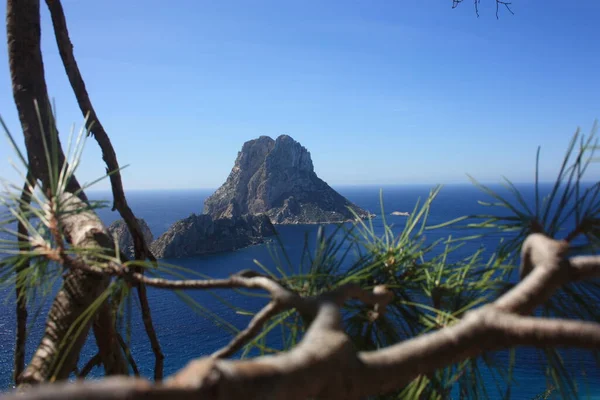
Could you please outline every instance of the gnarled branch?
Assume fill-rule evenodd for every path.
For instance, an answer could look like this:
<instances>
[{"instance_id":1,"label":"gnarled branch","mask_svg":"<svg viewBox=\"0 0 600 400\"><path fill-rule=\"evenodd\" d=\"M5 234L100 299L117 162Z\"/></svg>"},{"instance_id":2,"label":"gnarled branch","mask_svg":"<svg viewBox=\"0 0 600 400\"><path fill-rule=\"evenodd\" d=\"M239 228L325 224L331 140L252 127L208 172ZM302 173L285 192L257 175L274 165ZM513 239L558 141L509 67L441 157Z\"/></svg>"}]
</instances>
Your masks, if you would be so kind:
<instances>
[{"instance_id":1,"label":"gnarled branch","mask_svg":"<svg viewBox=\"0 0 600 400\"><path fill-rule=\"evenodd\" d=\"M600 263L596 258L565 258L565 244L539 234L531 234L523 244L522 259L523 269L530 271L521 282L494 302L466 314L464 318L452 325L376 351L356 352L342 326L340 306L352 297L384 308L392 295L383 287L377 287L371 294L351 284L317 296L304 298L292 293L274 281L262 276L234 276L223 280L187 281L177 284L173 281L133 274L134 279L142 279L156 287L200 289L211 287L235 287L262 288L271 294L273 302L253 319L248 329L252 329L279 304L295 307L299 312L313 313L314 318L302 341L289 352L246 360L226 360L210 357L195 360L164 383L152 386L139 380L108 380L98 383L65 387L74 398L84 398L93 390L97 398L136 398L199 397L207 399L260 398L304 399L314 397L335 399L360 398L401 388L418 376L489 351L519 346L552 347L575 347L593 349L600 347L600 323L524 316L548 299L557 288L571 281L596 276ZM51 387L46 392L32 391L27 393L29 398L55 398L57 392Z\"/></svg>"},{"instance_id":2,"label":"gnarled branch","mask_svg":"<svg viewBox=\"0 0 600 400\"><path fill-rule=\"evenodd\" d=\"M66 379L75 367L80 350L84 343L92 320L84 323L81 334L75 335L71 333L71 328L82 314L86 311L108 286L110 280L109 276L99 275L80 270L69 270L64 280L62 287L57 294L49 312L43 337L33 357L22 376L21 383L31 384L43 382L53 375L58 379ZM58 217L60 226L72 246L80 248L100 248L109 253L112 243L104 227L96 215L91 210L82 212L82 201L70 193L65 193L59 198L63 212ZM61 368L56 370L59 356L65 358ZM63 347L66 342L70 345L70 351L65 353Z\"/></svg>"},{"instance_id":3,"label":"gnarled branch","mask_svg":"<svg viewBox=\"0 0 600 400\"><path fill-rule=\"evenodd\" d=\"M218 358L224 358L232 355L241 348L258 333L264 324L272 317L278 314L282 308L277 302L269 302L262 310L257 313L249 323L246 329L242 331L226 346L213 353L211 357Z\"/></svg>"}]
</instances>

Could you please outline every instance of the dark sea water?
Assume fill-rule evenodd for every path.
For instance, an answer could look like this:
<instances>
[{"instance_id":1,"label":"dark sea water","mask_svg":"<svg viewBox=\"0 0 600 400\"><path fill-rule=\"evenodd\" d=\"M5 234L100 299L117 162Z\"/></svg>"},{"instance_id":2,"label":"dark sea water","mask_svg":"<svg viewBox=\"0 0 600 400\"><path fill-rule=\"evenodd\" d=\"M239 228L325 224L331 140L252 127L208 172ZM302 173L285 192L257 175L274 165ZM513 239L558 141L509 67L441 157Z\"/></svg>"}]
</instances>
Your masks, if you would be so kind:
<instances>
[{"instance_id":1,"label":"dark sea water","mask_svg":"<svg viewBox=\"0 0 600 400\"><path fill-rule=\"evenodd\" d=\"M174 373L192 359L209 354L226 344L232 337L230 332L222 326L217 326L204 316L194 312L173 293L149 288L149 295L154 322L165 357L165 376ZM156 238L163 233L177 220L202 211L204 199L213 192L208 190L176 191L131 191L127 193L130 205L137 216L145 219ZM255 267L254 259L268 266L274 266L267 245L259 245L231 252L191 258L165 261L214 277L225 277L242 269ZM477 204L477 200L490 200L474 186L460 185L448 185L442 189L431 210L429 224L434 225L460 216L491 211ZM510 398L531 399L546 389L546 378L539 353L526 349L518 349L514 375L515 381ZM14 300L11 292L5 289L0 292L4 301L0 306L0 388L10 388L13 381L11 376L14 344ZM579 354L565 359L566 367L578 377L577 383L583 398L600 398L600 368L588 357L583 357ZM392 211L412 211L418 198L424 201L431 187L422 185L382 187L387 215ZM152 377L154 356L147 340L139 314L135 312L132 321L132 352L142 375ZM279 226L281 238L293 264L299 263L307 231L309 244L315 242L317 226ZM335 188L356 204L377 214L374 225L378 232L382 232L378 186ZM243 328L250 318L236 312L210 293L192 291L188 294L203 307L210 310L238 328ZM256 311L265 300L240 295L228 290L214 291L224 300L251 311ZM454 257L462 257L471 254L482 245L489 249L488 254L497 244L501 235L493 235L470 243L455 253ZM31 323L27 360L40 338L46 306L41 307L40 317ZM466 234L453 227L428 232L428 240L449 236L458 237ZM483 371L490 399L501 398L504 392L497 389L498 385L490 374ZM103 208L99 213L106 225L120 218L119 214ZM394 232L400 232L407 217L386 216L387 220L395 225ZM95 353L94 345L88 342L81 360L82 365ZM110 199L109 192L87 192L93 199ZM520 187L529 193L528 201L532 200L532 191L529 185ZM500 352L497 357L500 363L507 357ZM268 339L276 343L278 338L276 334ZM585 369L585 378L581 371Z\"/></svg>"}]
</instances>

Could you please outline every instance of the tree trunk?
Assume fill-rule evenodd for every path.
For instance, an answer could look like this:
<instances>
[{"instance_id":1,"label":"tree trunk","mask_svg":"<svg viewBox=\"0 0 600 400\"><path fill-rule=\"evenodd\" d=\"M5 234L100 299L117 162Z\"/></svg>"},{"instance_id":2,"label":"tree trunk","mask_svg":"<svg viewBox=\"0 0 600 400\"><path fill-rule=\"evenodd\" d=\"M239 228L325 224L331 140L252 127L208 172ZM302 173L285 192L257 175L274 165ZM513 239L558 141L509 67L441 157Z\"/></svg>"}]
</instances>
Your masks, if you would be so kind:
<instances>
[{"instance_id":1,"label":"tree trunk","mask_svg":"<svg viewBox=\"0 0 600 400\"><path fill-rule=\"evenodd\" d=\"M40 0L7 0L7 34L10 70L11 74L13 93L24 135L30 171L35 179L41 180L43 191L51 190L51 171L49 170L42 137L48 145L56 143L56 160L61 166L66 161L56 129L48 97L40 44ZM65 379L75 368L80 351L88 334L92 318L79 328L69 332L74 323L107 287L110 279L95 276L79 271L69 271L49 313L43 338L31 361L22 376L21 383L35 383L45 381L53 375L58 379ZM62 224L65 235L73 246L82 247L90 246L112 248L112 243L99 220L90 221L89 215L84 223L89 225L86 235L71 235L77 231L81 231L81 227L76 225L78 217L74 216L66 216ZM73 193L81 187L74 176L67 184L67 192ZM58 369L57 363L59 355L65 358ZM83 201L87 201L85 194L81 191L78 195ZM65 343L70 347L68 354L63 354ZM111 329L113 324L109 323L105 329Z\"/></svg>"},{"instance_id":2,"label":"tree trunk","mask_svg":"<svg viewBox=\"0 0 600 400\"><path fill-rule=\"evenodd\" d=\"M7 0L7 37L10 69L13 93L23 131L30 169L34 177L42 182L44 191L50 187L50 173L46 159L42 135L49 147L52 142L52 135L56 130L47 91L42 56L40 46L40 5L39 0L29 0L25 1ZM65 158L57 133L55 140L58 148L57 156L59 165L63 165ZM67 187L67 191L73 192L81 188L77 180L73 177ZM81 200L86 200L85 195L81 192Z\"/></svg>"}]
</instances>

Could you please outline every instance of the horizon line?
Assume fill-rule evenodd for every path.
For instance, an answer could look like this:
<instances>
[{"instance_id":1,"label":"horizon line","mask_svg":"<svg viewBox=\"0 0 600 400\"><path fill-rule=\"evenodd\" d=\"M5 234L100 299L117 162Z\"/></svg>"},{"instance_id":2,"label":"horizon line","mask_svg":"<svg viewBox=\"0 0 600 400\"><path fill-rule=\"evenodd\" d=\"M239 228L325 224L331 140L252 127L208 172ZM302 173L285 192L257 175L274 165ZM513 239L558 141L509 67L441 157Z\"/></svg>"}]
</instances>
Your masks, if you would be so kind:
<instances>
[{"instance_id":1,"label":"horizon line","mask_svg":"<svg viewBox=\"0 0 600 400\"><path fill-rule=\"evenodd\" d=\"M365 187L376 187L378 186L383 188L388 187L411 186L474 186L473 182L452 182L450 183L388 183L384 184L370 183L348 184L329 184L332 188ZM205 190L217 190L220 186L215 187L194 187L172 188L134 188L128 189L124 188L125 191L182 191ZM90 188L85 191L87 192L103 192L112 191L111 187L99 189ZM503 181L479 181L480 184L489 185L502 185ZM512 181L510 182L516 185L532 185L536 183L533 181ZM556 181L539 181L538 183L543 185L554 184ZM584 184L593 183L591 184L598 182L591 180L580 182Z\"/></svg>"}]
</instances>

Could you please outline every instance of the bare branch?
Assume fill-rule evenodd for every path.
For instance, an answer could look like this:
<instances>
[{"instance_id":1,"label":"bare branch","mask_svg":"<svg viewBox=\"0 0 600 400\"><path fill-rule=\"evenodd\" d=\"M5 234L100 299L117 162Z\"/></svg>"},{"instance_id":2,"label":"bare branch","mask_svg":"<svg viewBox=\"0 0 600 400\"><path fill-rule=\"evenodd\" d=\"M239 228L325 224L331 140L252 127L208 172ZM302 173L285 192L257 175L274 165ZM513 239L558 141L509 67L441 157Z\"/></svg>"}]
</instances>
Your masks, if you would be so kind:
<instances>
[{"instance_id":1,"label":"bare branch","mask_svg":"<svg viewBox=\"0 0 600 400\"><path fill-rule=\"evenodd\" d=\"M240 349L259 332L263 325L272 317L281 311L281 307L275 302L270 302L260 311L255 315L248 325L247 328L242 331L225 347L220 349L212 354L212 357L217 358L226 358L233 354Z\"/></svg>"},{"instance_id":2,"label":"bare branch","mask_svg":"<svg viewBox=\"0 0 600 400\"><path fill-rule=\"evenodd\" d=\"M44 190L50 187L51 179L43 143L57 143L57 163L61 166L66 163L58 135L52 136L57 131L48 96L40 44L40 38L41 34L39 0L24 2L8 0L6 16L8 51L13 93L23 131L27 153L29 169L34 178L40 180ZM81 187L73 176L67 183L67 191L74 193ZM78 195L82 200L87 201L85 194L81 190Z\"/></svg>"},{"instance_id":3,"label":"bare branch","mask_svg":"<svg viewBox=\"0 0 600 400\"><path fill-rule=\"evenodd\" d=\"M107 172L111 173L110 178L114 201L113 210L117 209L127 225L133 237L136 254L136 259L143 260L149 257L155 261L144 240L141 228L126 200L121 178L120 169L113 146L91 103L85 84L73 53L73 46L70 39L62 5L60 0L46 0L52 20L56 40L64 67L84 118L89 115L88 127L98 143L102 151L103 158L107 166Z\"/></svg>"},{"instance_id":4,"label":"bare branch","mask_svg":"<svg viewBox=\"0 0 600 400\"><path fill-rule=\"evenodd\" d=\"M570 267L570 276L572 280L585 280L600 277L600 256L576 256L569 259Z\"/></svg>"},{"instance_id":5,"label":"bare branch","mask_svg":"<svg viewBox=\"0 0 600 400\"><path fill-rule=\"evenodd\" d=\"M513 16L515 14L514 13L510 7L513 3L500 0L495 0L496 9L496 13L495 14L497 19L499 19L499 10L500 6L504 6ZM482 0L473 0L474 7L476 15L478 18L480 16L479 9L480 1ZM459 6L464 0L453 0L452 3L452 8L455 8Z\"/></svg>"},{"instance_id":6,"label":"bare branch","mask_svg":"<svg viewBox=\"0 0 600 400\"><path fill-rule=\"evenodd\" d=\"M13 94L24 136L28 159L28 168L34 178L41 181L42 189L46 191L52 188L52 174L50 170L44 143L50 144L55 143L54 150L58 166L64 166L66 162L57 132L48 97L41 51L40 40L41 33L39 0L26 1L8 0L6 16L8 50ZM65 279L63 287L57 295L49 313L43 338L32 360L23 373L21 382L40 382L46 379L50 371L50 366L57 354L59 337L67 339L66 334L72 324L97 297L109 282L106 278L94 279L79 271L71 271ZM70 338L72 351L65 355L64 367L57 375L58 380L67 377L75 366L79 352L89 329L89 324L82 329L80 337ZM77 193L81 200L88 201L74 175L67 181L66 190L71 193ZM69 239L74 239L72 243L79 243L79 227L65 220L72 230L65 232ZM89 239L80 241L89 244Z\"/></svg>"},{"instance_id":7,"label":"bare branch","mask_svg":"<svg viewBox=\"0 0 600 400\"><path fill-rule=\"evenodd\" d=\"M303 298L270 278L253 273L238 274L226 279L202 280L172 280L148 277L140 273L129 271L126 266L112 262L106 268L98 267L100 276L115 277L164 289L186 289L245 288L267 290L273 301L253 319L247 329L218 354L194 361L162 385L146 387L137 394L147 396L198 396L208 398L311 398L353 398L382 393L400 388L418 376L489 351L523 345L543 347L558 346L593 348L600 346L600 324L594 323L524 317L548 299L560 286L573 280L597 275L597 258L564 258L569 246L565 241L557 241L540 234L532 234L524 241L522 253L522 281L490 305L470 312L457 324L403 342L378 351L358 353L343 330L340 308L348 299L356 299L375 306L377 312L383 312L392 295L384 286L377 286L371 293L351 284L315 296ZM278 311L293 308L313 321L302 341L287 353L247 360L225 360L218 358L234 352L259 330L268 317ZM67 258L65 264L75 273L82 272L84 260ZM83 203L75 198L66 196L67 204L74 207ZM125 385L122 392L132 396L131 386ZM86 226L87 216L81 229L86 230ZM67 225L73 221L65 220Z\"/></svg>"},{"instance_id":8,"label":"bare branch","mask_svg":"<svg viewBox=\"0 0 600 400\"><path fill-rule=\"evenodd\" d=\"M568 249L566 242L554 240L540 233L536 233L528 236L523 244L520 276L522 281L494 303L497 307L503 310L521 314L531 313L535 307L542 304L551 297L558 287L569 281L569 270L568 261L563 257Z\"/></svg>"},{"instance_id":9,"label":"bare branch","mask_svg":"<svg viewBox=\"0 0 600 400\"><path fill-rule=\"evenodd\" d=\"M69 384L57 384L39 385L28 389L26 393L22 394L11 394L3 396L3 400L10 399L21 399L25 397L40 400L71 399L83 399L98 400L103 399L107 400L112 399L133 399L148 393L152 387L149 382L141 379L121 377L110 377L101 381L94 381L78 380ZM162 397L154 395L146 398L152 398L159 399ZM167 395L161 398L168 400Z\"/></svg>"},{"instance_id":10,"label":"bare branch","mask_svg":"<svg viewBox=\"0 0 600 400\"><path fill-rule=\"evenodd\" d=\"M403 342L378 351L357 353L347 336L343 333L339 306L352 297L369 304L386 305L392 295L383 287L376 287L371 294L352 284L314 297L302 298L266 277L250 275L236 276L221 280L193 281L179 282L133 274L134 279L142 279L156 287L199 289L211 287L236 287L261 288L270 292L274 300L256 315L245 332L234 339L220 354L194 361L163 384L149 387L139 381L127 381L117 390L107 394L101 384L94 385L95 394L103 392L111 398L138 397L195 396L214 399L243 398L354 398L383 393L402 387L418 376L489 351L517 346L556 347L562 346L595 349L600 347L600 323L560 320L523 316L548 299L557 288L569 281L597 275L597 260L593 258L581 258L565 259L565 242L555 241L541 234L532 234L524 242L522 255L523 271L527 271L524 280L493 303L468 313L456 324ZM231 353L256 332L264 321L280 307L293 307L302 312L311 312L316 308L315 318L299 345L286 353L247 360L223 360L216 357ZM80 386L79 399L90 393ZM106 385L114 389L113 381L107 381ZM27 392L32 395L42 392Z\"/></svg>"},{"instance_id":11,"label":"bare branch","mask_svg":"<svg viewBox=\"0 0 600 400\"><path fill-rule=\"evenodd\" d=\"M139 370L135 361L135 360L131 354L129 347L121 335L121 334L117 333L117 339L121 348L125 355L133 371L134 375L139 377L140 375Z\"/></svg>"},{"instance_id":12,"label":"bare branch","mask_svg":"<svg viewBox=\"0 0 600 400\"><path fill-rule=\"evenodd\" d=\"M70 39L67 25L62 5L60 0L45 0L50 12L57 44L64 67L82 113L85 117L89 116L88 127L96 140L101 149L103 158L107 166L107 172L111 172L110 179L113 196L113 212L116 208L127 225L134 242L135 259L140 260L149 259L156 262L144 238L140 224L128 204L123 187L120 169L116 154L109 137L100 121L92 104L73 52L73 46ZM145 328L155 355L155 380L161 380L163 373L163 361L164 357L152 322L151 313L145 289L141 283L138 288L138 296L142 309L142 316Z\"/></svg>"},{"instance_id":13,"label":"bare branch","mask_svg":"<svg viewBox=\"0 0 600 400\"><path fill-rule=\"evenodd\" d=\"M499 11L500 5L503 5L513 16L514 14L514 13L510 7L510 6L512 3L499 0L496 0L496 18L499 19Z\"/></svg>"},{"instance_id":14,"label":"bare branch","mask_svg":"<svg viewBox=\"0 0 600 400\"><path fill-rule=\"evenodd\" d=\"M528 317L524 317L499 311L494 306L488 306L467 314L463 320L456 325L439 331L421 336L376 352L363 353L358 357L368 366L362 375L368 386L363 394L368 393L372 394L379 390L383 392L403 386L419 375L427 373L465 359L474 357L485 352L518 346L552 347L575 347L593 349L600 345L600 324L596 323Z\"/></svg>"},{"instance_id":15,"label":"bare branch","mask_svg":"<svg viewBox=\"0 0 600 400\"><path fill-rule=\"evenodd\" d=\"M125 275L125 278L136 282L143 283L149 286L164 289L206 289L233 288L262 289L270 293L273 300L288 308L298 308L302 312L316 313L316 303L308 301L302 301L298 295L288 290L275 281L270 278L261 276L245 277L235 275L225 279L187 280L172 280L161 278L151 278L139 273L135 272Z\"/></svg>"},{"instance_id":16,"label":"bare branch","mask_svg":"<svg viewBox=\"0 0 600 400\"><path fill-rule=\"evenodd\" d=\"M250 399L273 398L300 399L313 397L337 399L357 398L389 391L403 386L419 375L429 373L440 367L493 350L521 345L542 347L553 346L573 346L592 349L600 347L600 324L518 316L488 308L484 308L471 312L459 324L377 351L356 353L347 336L336 330L340 319L338 306L324 302L315 321L300 344L289 352L274 356L261 357L251 360L232 361L207 358L194 361L163 385L148 386L144 381L107 379L99 383L51 385L43 390L36 389L26 392L27 399L56 399L67 394L74 399L91 397L106 399L163 398L168 397L218 399L245 398Z\"/></svg>"},{"instance_id":17,"label":"bare branch","mask_svg":"<svg viewBox=\"0 0 600 400\"><path fill-rule=\"evenodd\" d=\"M145 284L137 285L138 298L140 302L142 318L146 332L150 341L151 347L155 356L154 380L158 382L163 379L163 371L164 355L161 348L160 343L156 334L153 323L147 296L147 292Z\"/></svg>"}]
</instances>

